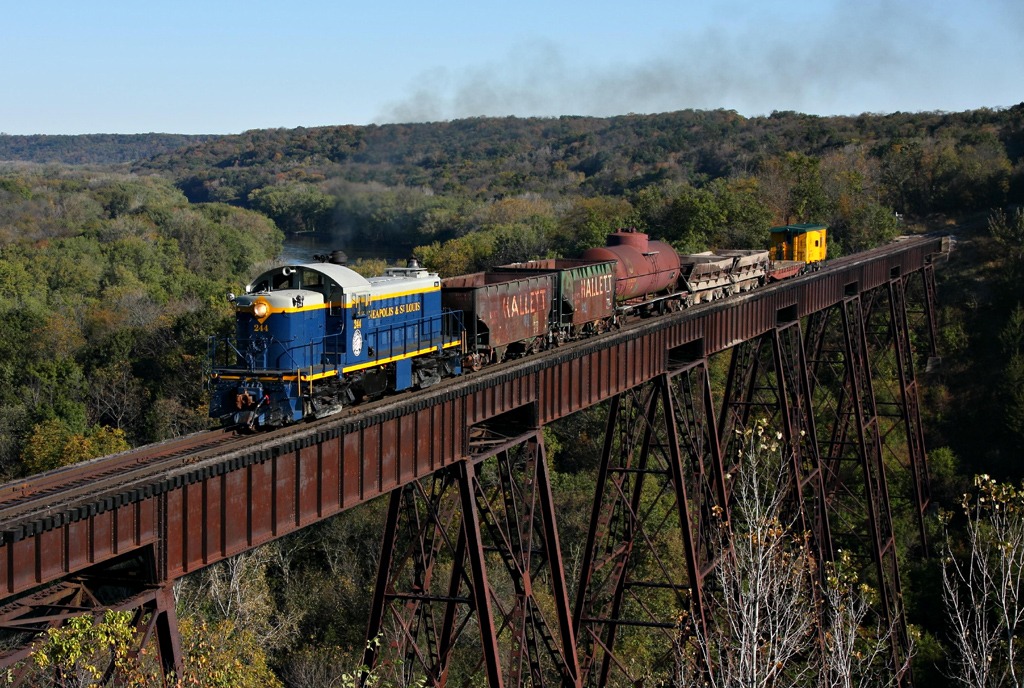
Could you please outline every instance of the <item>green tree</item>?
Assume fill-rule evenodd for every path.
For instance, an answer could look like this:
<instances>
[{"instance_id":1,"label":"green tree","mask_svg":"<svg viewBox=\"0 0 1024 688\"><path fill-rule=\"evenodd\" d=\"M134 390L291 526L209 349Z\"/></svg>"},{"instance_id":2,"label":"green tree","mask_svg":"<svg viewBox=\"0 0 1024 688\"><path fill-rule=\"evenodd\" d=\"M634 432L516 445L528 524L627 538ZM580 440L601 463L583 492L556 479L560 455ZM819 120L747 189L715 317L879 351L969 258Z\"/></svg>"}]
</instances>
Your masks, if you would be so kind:
<instances>
[{"instance_id":1,"label":"green tree","mask_svg":"<svg viewBox=\"0 0 1024 688\"><path fill-rule=\"evenodd\" d=\"M1010 313L999 336L1004 364L1003 371L999 384L1000 407L1005 427L1017 443L1024 437L1024 308L1019 303Z\"/></svg>"},{"instance_id":2,"label":"green tree","mask_svg":"<svg viewBox=\"0 0 1024 688\"><path fill-rule=\"evenodd\" d=\"M159 677L153 670L142 667L133 657L136 635L132 612L107 610L100 619L87 614L74 617L61 626L50 629L33 650L30 661L36 670L31 677L31 685L41 688L59 688L102 686L108 671L112 669L116 685L126 688L141 688L158 685Z\"/></svg>"},{"instance_id":3,"label":"green tree","mask_svg":"<svg viewBox=\"0 0 1024 688\"><path fill-rule=\"evenodd\" d=\"M475 272L483 269L491 264L491 258L494 248L494 237L490 233L476 232L443 243L435 242L427 246L421 246L414 249L414 256L427 268L438 273L443 277L447 277Z\"/></svg>"},{"instance_id":4,"label":"green tree","mask_svg":"<svg viewBox=\"0 0 1024 688\"><path fill-rule=\"evenodd\" d=\"M685 188L671 201L666 218L666 233L661 237L668 240L682 253L693 253L707 250L712 239L727 226L727 211L714 191L707 188Z\"/></svg>"},{"instance_id":5,"label":"green tree","mask_svg":"<svg viewBox=\"0 0 1024 688\"><path fill-rule=\"evenodd\" d=\"M993 210L988 219L988 230L993 239L1003 248L1010 260L1012 270L1019 271L1024 265L1024 224L1024 209L1018 208L1010 216L1002 209Z\"/></svg>"},{"instance_id":6,"label":"green tree","mask_svg":"<svg viewBox=\"0 0 1024 688\"><path fill-rule=\"evenodd\" d=\"M91 459L116 453L130 448L127 442L123 431L95 425L83 434L76 433L69 429L66 423L59 419L48 419L36 424L26 442L22 456L23 467L26 474L34 474Z\"/></svg>"},{"instance_id":7,"label":"green tree","mask_svg":"<svg viewBox=\"0 0 1024 688\"><path fill-rule=\"evenodd\" d=\"M785 224L807 222L818 222L828 216L828 204L820 170L821 164L819 159L802 153L790 152L783 156L766 161L760 170L758 176L765 191L764 198L773 212L778 224Z\"/></svg>"},{"instance_id":8,"label":"green tree","mask_svg":"<svg viewBox=\"0 0 1024 688\"><path fill-rule=\"evenodd\" d=\"M832 241L840 246L841 254L855 253L886 243L896 237L899 232L898 219L892 210L874 202L870 202L855 209L848 218L829 226Z\"/></svg>"},{"instance_id":9,"label":"green tree","mask_svg":"<svg viewBox=\"0 0 1024 688\"><path fill-rule=\"evenodd\" d=\"M249 193L248 200L253 208L267 215L283 230L290 233L301 232L322 231L328 228L335 203L334 198L311 184L299 183L261 187Z\"/></svg>"},{"instance_id":10,"label":"green tree","mask_svg":"<svg viewBox=\"0 0 1024 688\"><path fill-rule=\"evenodd\" d=\"M183 676L180 685L207 688L282 688L282 684L270 667L265 648L254 633L239 628L230 620L208 622L197 616L184 616L179 622L184 660Z\"/></svg>"},{"instance_id":11,"label":"green tree","mask_svg":"<svg viewBox=\"0 0 1024 688\"><path fill-rule=\"evenodd\" d=\"M717 195L719 205L724 208L726 218L724 227L719 227L712 237L711 244L717 248L758 249L769 245L769 230L772 225L772 213L762 201L760 184L756 177L745 176L728 179L715 179L709 186Z\"/></svg>"},{"instance_id":12,"label":"green tree","mask_svg":"<svg viewBox=\"0 0 1024 688\"><path fill-rule=\"evenodd\" d=\"M491 254L487 261L495 265L502 265L519 262L524 262L542 257L546 252L548 244L546 235L535 228L521 225L500 225L492 228L488 233L493 237Z\"/></svg>"},{"instance_id":13,"label":"green tree","mask_svg":"<svg viewBox=\"0 0 1024 688\"><path fill-rule=\"evenodd\" d=\"M578 257L586 248L605 246L606 236L629 224L634 209L626 199L601 197L573 199L569 207L559 218L552 242L554 250L564 257Z\"/></svg>"}]
</instances>

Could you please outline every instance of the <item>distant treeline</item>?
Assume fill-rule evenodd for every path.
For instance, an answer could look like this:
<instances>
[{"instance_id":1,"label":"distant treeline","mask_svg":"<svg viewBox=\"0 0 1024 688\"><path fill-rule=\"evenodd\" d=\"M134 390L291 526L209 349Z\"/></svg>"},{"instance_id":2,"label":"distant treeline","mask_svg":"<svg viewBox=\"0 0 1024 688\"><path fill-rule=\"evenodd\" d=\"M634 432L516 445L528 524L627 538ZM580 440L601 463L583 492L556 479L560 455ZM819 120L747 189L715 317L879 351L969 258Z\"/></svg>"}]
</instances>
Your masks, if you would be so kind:
<instances>
[{"instance_id":1,"label":"distant treeline","mask_svg":"<svg viewBox=\"0 0 1024 688\"><path fill-rule=\"evenodd\" d=\"M192 201L243 202L253 190L269 185L340 178L350 182L426 188L444 194L487 200L530 193L622 196L660 182L681 182L698 188L717 178L734 178L756 174L781 156L794 153L820 159L851 151L882 166L897 196L891 200L900 212L921 214L997 204L999 193L1021 196L1024 185L1021 162L1024 151L1024 103L1006 110L979 110L960 113L903 113L849 117L821 117L790 112L747 118L732 111L684 111L653 115L630 115L607 118L577 117L543 118L478 118L436 123L256 130L233 136L215 137L139 161L135 170L171 174ZM946 193L953 177L965 174L968 185L995 166L1004 166L1005 176L994 193Z\"/></svg>"},{"instance_id":2,"label":"distant treeline","mask_svg":"<svg viewBox=\"0 0 1024 688\"><path fill-rule=\"evenodd\" d=\"M0 133L0 161L20 161L46 164L53 163L76 165L109 165L130 163L173 151L189 145L209 140L211 136L199 135L158 134L154 133L130 135L112 134L65 135L11 135Z\"/></svg>"},{"instance_id":3,"label":"distant treeline","mask_svg":"<svg viewBox=\"0 0 1024 688\"><path fill-rule=\"evenodd\" d=\"M476 118L434 123L254 130L237 135L199 136L160 134L58 136L0 136L0 160L79 164L133 163L134 172L170 175L192 202L219 201L246 205L250 193L258 188L295 182L318 183L328 179L430 189L434 192L485 200L529 193L621 196L658 182L682 182L698 187L714 179L751 175L783 154L796 153L819 159L850 149L881 164L896 196L891 201L899 212L916 214L989 207L1007 198L1021 198L1024 185L1021 162L1024 151L1024 107L1024 102L1009 109L826 117L787 112L748 118L729 110L695 111L611 117ZM947 194L953 176L968 176L960 185L970 185L976 175L1001 164L1006 173L989 194L974 187Z\"/></svg>"}]
</instances>

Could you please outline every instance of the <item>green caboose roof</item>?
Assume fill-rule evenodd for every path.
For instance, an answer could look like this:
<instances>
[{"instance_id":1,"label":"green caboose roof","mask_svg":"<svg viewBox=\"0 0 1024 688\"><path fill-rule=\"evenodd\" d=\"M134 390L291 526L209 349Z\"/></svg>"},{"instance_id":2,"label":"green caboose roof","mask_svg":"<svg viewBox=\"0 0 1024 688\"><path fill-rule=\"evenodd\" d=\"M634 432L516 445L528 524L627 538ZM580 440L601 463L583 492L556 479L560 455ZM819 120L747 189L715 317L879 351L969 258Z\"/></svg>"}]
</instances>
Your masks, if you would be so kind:
<instances>
[{"instance_id":1,"label":"green caboose roof","mask_svg":"<svg viewBox=\"0 0 1024 688\"><path fill-rule=\"evenodd\" d=\"M791 235L803 234L812 231L817 231L826 230L828 226L821 224L792 224L790 225L774 227L770 230L772 234L781 233L785 233Z\"/></svg>"}]
</instances>

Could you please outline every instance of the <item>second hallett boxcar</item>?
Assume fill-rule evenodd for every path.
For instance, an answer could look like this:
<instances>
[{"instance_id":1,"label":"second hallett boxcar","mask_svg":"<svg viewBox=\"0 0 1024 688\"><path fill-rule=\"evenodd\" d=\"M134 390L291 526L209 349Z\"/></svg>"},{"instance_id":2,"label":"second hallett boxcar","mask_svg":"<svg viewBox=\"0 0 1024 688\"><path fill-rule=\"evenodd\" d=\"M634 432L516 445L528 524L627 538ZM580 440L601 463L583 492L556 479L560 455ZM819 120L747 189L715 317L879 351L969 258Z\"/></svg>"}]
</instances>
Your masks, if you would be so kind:
<instances>
[{"instance_id":1,"label":"second hallett boxcar","mask_svg":"<svg viewBox=\"0 0 1024 688\"><path fill-rule=\"evenodd\" d=\"M601 331L612 321L615 311L615 262L606 260L564 259L559 258L537 260L495 267L494 272L523 276L552 273L555 278L555 291L550 318L552 326L556 328L560 339L572 339L580 334Z\"/></svg>"}]
</instances>

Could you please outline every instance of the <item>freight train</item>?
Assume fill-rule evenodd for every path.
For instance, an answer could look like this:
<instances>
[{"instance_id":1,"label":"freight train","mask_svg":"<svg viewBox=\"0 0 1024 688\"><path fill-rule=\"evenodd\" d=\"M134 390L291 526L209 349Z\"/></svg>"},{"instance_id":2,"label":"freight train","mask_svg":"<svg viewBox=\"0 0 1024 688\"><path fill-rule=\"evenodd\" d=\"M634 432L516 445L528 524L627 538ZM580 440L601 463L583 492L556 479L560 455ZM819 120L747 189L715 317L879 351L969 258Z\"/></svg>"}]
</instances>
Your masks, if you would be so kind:
<instances>
[{"instance_id":1,"label":"freight train","mask_svg":"<svg viewBox=\"0 0 1024 688\"><path fill-rule=\"evenodd\" d=\"M225 425L251 429L275 427L332 414L342 408L395 391L424 388L448 377L617 328L628 318L658 315L752 289L769 281L785 279L820 264L825 259L827 227L820 225L790 225L772 229L770 249L725 251L687 255L638 231L621 230L609 236L606 247L589 249L578 259L549 259L499 266L487 271L443 279L412 262L405 267L389 267L382 276L365 278L344 265L337 252L314 263L279 266L256 277L240 296L228 295L237 315L235 336L211 343L212 366L210 416Z\"/></svg>"}]
</instances>

